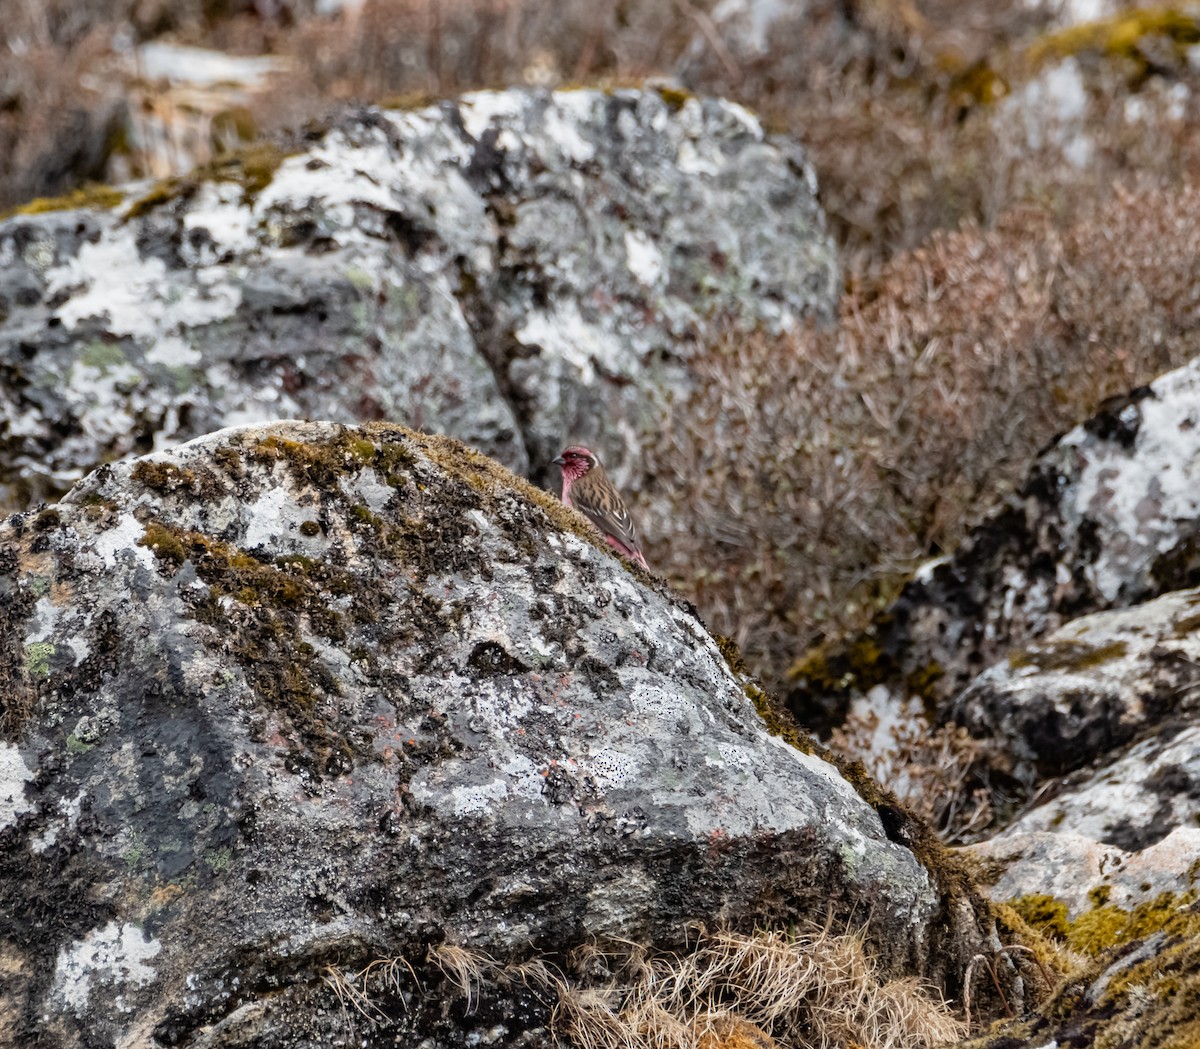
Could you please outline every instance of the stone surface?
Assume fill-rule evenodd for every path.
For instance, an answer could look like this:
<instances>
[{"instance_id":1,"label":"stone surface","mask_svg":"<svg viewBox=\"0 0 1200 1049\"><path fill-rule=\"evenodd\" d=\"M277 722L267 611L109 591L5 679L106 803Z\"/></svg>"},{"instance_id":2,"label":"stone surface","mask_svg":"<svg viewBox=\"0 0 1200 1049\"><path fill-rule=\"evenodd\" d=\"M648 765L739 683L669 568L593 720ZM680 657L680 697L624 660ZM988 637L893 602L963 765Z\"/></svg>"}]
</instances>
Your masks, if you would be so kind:
<instances>
[{"instance_id":1,"label":"stone surface","mask_svg":"<svg viewBox=\"0 0 1200 1049\"><path fill-rule=\"evenodd\" d=\"M986 671L948 707L947 717L989 743L988 764L1030 792L1044 779L1072 772L1100 759L1107 765L1101 779L1087 788L1093 799L1086 804L1093 812L1073 811L1068 826L1078 831L1099 812L1110 822L1101 839L1131 849L1151 842L1154 832L1164 836L1173 824L1121 829L1127 819L1140 823L1154 813L1167 817L1173 796L1178 798L1184 820L1192 822L1195 803L1187 775L1182 780L1171 769L1188 762L1195 749L1192 732L1200 704L1200 589L1173 592L1143 605L1080 617ZM1148 736L1140 746L1114 764L1119 749ZM1046 816L1066 815L1064 798Z\"/></svg>"},{"instance_id":2,"label":"stone surface","mask_svg":"<svg viewBox=\"0 0 1200 1049\"><path fill-rule=\"evenodd\" d=\"M458 437L538 480L568 437L587 438L621 484L629 481L631 451L660 424L662 399L686 387L688 353L723 323L784 329L806 318L832 319L839 287L838 265L816 201L813 171L795 142L769 139L756 118L736 104L631 91L512 92L483 93L415 111L358 111L280 156L258 146L239 161L161 187L131 186L119 207L18 216L0 224L0 508L21 508L62 492L88 468L228 425L292 416L351 422L385 418Z\"/></svg>"},{"instance_id":3,"label":"stone surface","mask_svg":"<svg viewBox=\"0 0 1200 1049\"><path fill-rule=\"evenodd\" d=\"M1195 865L1200 858L1200 829L1195 826L1177 826L1155 843L1133 852L1101 842L1091 833L1073 833L1065 828L1060 832L1018 829L1020 824L995 838L969 847L969 852L989 866L1000 868L996 879L985 887L996 902L1007 902L1021 897L1048 895L1065 904L1070 921L1094 909L1098 897L1108 904L1128 911L1167 892L1183 896L1193 888Z\"/></svg>"},{"instance_id":4,"label":"stone surface","mask_svg":"<svg viewBox=\"0 0 1200 1049\"><path fill-rule=\"evenodd\" d=\"M898 599L861 638L797 664L790 704L803 723L837 722L853 698L879 684L939 707L945 720L947 703L983 670L998 662L1010 649L1046 635L1077 616L1103 609L1128 606L1166 592L1200 584L1200 359L1110 404L1086 423L1072 430L1037 460L1022 489L1002 509L977 527L951 557L927 564L905 587Z\"/></svg>"},{"instance_id":5,"label":"stone surface","mask_svg":"<svg viewBox=\"0 0 1200 1049\"><path fill-rule=\"evenodd\" d=\"M375 968L392 976L359 1004L379 1023L358 1044L544 1044L550 1004L526 979L486 987L441 977L464 958L498 965L563 958L573 946L617 937L663 950L681 946L689 923L853 919L889 970L924 976L952 995L965 963L993 933L966 893L906 846L920 837L898 809L868 801L829 763L768 734L735 674L690 608L616 556L574 511L455 442L385 425L283 424L222 431L173 450L99 469L56 507L14 516L0 527L0 692L6 741L0 749L0 1016L19 1042L38 1036L49 1045L327 1045L347 1036L347 1005L334 976Z\"/></svg>"}]
</instances>

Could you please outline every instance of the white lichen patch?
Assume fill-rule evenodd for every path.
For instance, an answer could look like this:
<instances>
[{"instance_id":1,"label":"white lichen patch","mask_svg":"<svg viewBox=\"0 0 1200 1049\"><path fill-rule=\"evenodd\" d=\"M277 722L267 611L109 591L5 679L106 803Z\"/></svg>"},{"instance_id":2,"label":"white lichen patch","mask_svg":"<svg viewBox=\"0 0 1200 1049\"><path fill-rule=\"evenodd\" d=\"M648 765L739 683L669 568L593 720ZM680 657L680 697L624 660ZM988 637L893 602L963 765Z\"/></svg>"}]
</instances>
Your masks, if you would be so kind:
<instances>
[{"instance_id":1,"label":"white lichen patch","mask_svg":"<svg viewBox=\"0 0 1200 1049\"><path fill-rule=\"evenodd\" d=\"M547 309L530 311L523 324L513 335L524 346L540 347L543 352L570 365L576 370L579 380L588 385L595 381L597 364L609 374L626 373L634 362L628 349L615 334L585 320L576 301L568 300L556 304Z\"/></svg>"},{"instance_id":2,"label":"white lichen patch","mask_svg":"<svg viewBox=\"0 0 1200 1049\"><path fill-rule=\"evenodd\" d=\"M579 764L587 773L591 775L602 789L618 788L637 783L640 770L640 766L637 760L627 753L611 748L601 748L592 752L585 758L580 759Z\"/></svg>"},{"instance_id":3,"label":"white lichen patch","mask_svg":"<svg viewBox=\"0 0 1200 1049\"><path fill-rule=\"evenodd\" d=\"M0 742L0 831L9 826L24 812L30 811L34 806L25 799L25 785L34 778L34 772L25 763L18 748L9 744Z\"/></svg>"},{"instance_id":4,"label":"white lichen patch","mask_svg":"<svg viewBox=\"0 0 1200 1049\"><path fill-rule=\"evenodd\" d=\"M460 682L469 697L473 721L482 722L488 732L502 738L509 733L520 729L522 723L534 709L533 697L528 691L510 686L502 687L494 680L476 684L464 679Z\"/></svg>"},{"instance_id":5,"label":"white lichen patch","mask_svg":"<svg viewBox=\"0 0 1200 1049\"><path fill-rule=\"evenodd\" d=\"M542 794L543 780L536 764L524 755L516 754L500 766L500 771L509 777L509 788L514 796L528 800L540 799Z\"/></svg>"},{"instance_id":6,"label":"white lichen patch","mask_svg":"<svg viewBox=\"0 0 1200 1049\"><path fill-rule=\"evenodd\" d=\"M479 814L488 811L508 797L509 791L509 784L499 778L488 783L457 786L447 791L443 798L450 813L457 817Z\"/></svg>"},{"instance_id":7,"label":"white lichen patch","mask_svg":"<svg viewBox=\"0 0 1200 1049\"><path fill-rule=\"evenodd\" d=\"M275 208L287 210L318 204L325 219L340 229L346 242L368 241L356 233L356 208L364 205L388 211L401 207L394 191L397 158L382 129L364 130L353 145L342 131L334 130L305 154L285 159L276 171L270 185L264 188L255 202L255 215L264 216Z\"/></svg>"},{"instance_id":8,"label":"white lichen patch","mask_svg":"<svg viewBox=\"0 0 1200 1049\"><path fill-rule=\"evenodd\" d=\"M73 1012L80 1015L87 1009L94 980L110 987L143 986L156 978L156 970L147 963L161 951L161 943L155 939L148 939L141 928L131 923L119 924L115 921L89 933L83 940L60 950L56 962L53 994L62 999Z\"/></svg>"},{"instance_id":9,"label":"white lichen patch","mask_svg":"<svg viewBox=\"0 0 1200 1049\"><path fill-rule=\"evenodd\" d=\"M243 548L252 550L265 545L280 549L284 548L281 539L290 532L288 525L300 523L289 519L300 516L295 509L295 495L285 485L277 488L267 488L258 495L251 506L249 513L244 515L246 529L241 541Z\"/></svg>"},{"instance_id":10,"label":"white lichen patch","mask_svg":"<svg viewBox=\"0 0 1200 1049\"><path fill-rule=\"evenodd\" d=\"M48 294L71 292L56 314L69 332L87 319L107 317L106 329L112 334L152 339L164 332L199 326L231 317L241 298L237 288L227 282L205 290L188 281L171 278L162 259L142 254L138 246L135 226L114 228L95 243L84 242L77 255L47 273Z\"/></svg>"},{"instance_id":11,"label":"white lichen patch","mask_svg":"<svg viewBox=\"0 0 1200 1049\"><path fill-rule=\"evenodd\" d=\"M201 253L189 261L203 265L209 265L229 256L250 252L257 244L258 238L253 228L255 220L250 207L245 204L243 188L235 182L213 181L204 184L190 203L184 218L184 227L187 232L200 231L207 234L207 239L200 237ZM190 250L191 237L184 237L181 250Z\"/></svg>"},{"instance_id":12,"label":"white lichen patch","mask_svg":"<svg viewBox=\"0 0 1200 1049\"><path fill-rule=\"evenodd\" d=\"M120 513L114 526L98 534L92 542L92 551L108 569L114 568L120 563L135 562L151 568L155 563L153 553L146 547L138 544L145 534L145 527L131 512Z\"/></svg>"},{"instance_id":13,"label":"white lichen patch","mask_svg":"<svg viewBox=\"0 0 1200 1049\"><path fill-rule=\"evenodd\" d=\"M170 368L180 368L196 366L202 362L203 355L179 335L162 335L146 352L143 359L148 363L161 365Z\"/></svg>"},{"instance_id":14,"label":"white lichen patch","mask_svg":"<svg viewBox=\"0 0 1200 1049\"><path fill-rule=\"evenodd\" d=\"M580 165L593 161L598 153L594 133L585 135L584 130L591 131L591 126L597 117L598 97L595 92L581 91L570 91L555 93L553 104L545 111L543 131L571 164Z\"/></svg>"},{"instance_id":15,"label":"white lichen patch","mask_svg":"<svg viewBox=\"0 0 1200 1049\"><path fill-rule=\"evenodd\" d=\"M639 230L627 230L624 237L628 268L640 283L648 287L657 287L662 283L665 268L662 254L658 247L647 234Z\"/></svg>"},{"instance_id":16,"label":"white lichen patch","mask_svg":"<svg viewBox=\"0 0 1200 1049\"><path fill-rule=\"evenodd\" d=\"M694 700L664 685L653 676L644 672L621 670L622 686L627 690L629 705L643 727L652 730L655 722L662 722L685 729L690 734L703 733L708 720Z\"/></svg>"},{"instance_id":17,"label":"white lichen patch","mask_svg":"<svg viewBox=\"0 0 1200 1049\"><path fill-rule=\"evenodd\" d=\"M1082 426L1072 431L1061 441L1062 455L1082 464L1064 501L1073 522L1086 518L1097 526L1099 557L1087 568L1097 590L1108 600L1115 600L1130 583L1140 584L1155 556L1172 548L1179 538L1179 522L1195 520L1200 514L1200 362L1194 362L1156 380L1150 387L1154 394L1125 409L1141 416L1132 447L1098 440Z\"/></svg>"},{"instance_id":18,"label":"white lichen patch","mask_svg":"<svg viewBox=\"0 0 1200 1049\"><path fill-rule=\"evenodd\" d=\"M75 827L82 810L82 803L86 792L81 791L72 799L59 799L57 806L57 815L48 819L40 832L29 843L33 851L41 853L57 843L60 835Z\"/></svg>"}]
</instances>

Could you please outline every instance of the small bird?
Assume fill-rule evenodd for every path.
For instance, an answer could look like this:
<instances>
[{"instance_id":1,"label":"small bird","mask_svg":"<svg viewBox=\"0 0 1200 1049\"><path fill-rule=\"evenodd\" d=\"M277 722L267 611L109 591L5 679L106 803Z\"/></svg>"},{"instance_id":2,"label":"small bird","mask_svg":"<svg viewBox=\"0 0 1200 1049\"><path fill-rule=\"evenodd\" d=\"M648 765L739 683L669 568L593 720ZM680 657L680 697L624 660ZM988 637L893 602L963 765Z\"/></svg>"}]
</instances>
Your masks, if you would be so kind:
<instances>
[{"instance_id":1,"label":"small bird","mask_svg":"<svg viewBox=\"0 0 1200 1049\"><path fill-rule=\"evenodd\" d=\"M562 470L562 502L579 510L600 530L609 544L624 556L632 559L649 572L649 567L641 550L634 523L622 498L605 473L595 454L583 446L572 446L567 448L552 462Z\"/></svg>"}]
</instances>

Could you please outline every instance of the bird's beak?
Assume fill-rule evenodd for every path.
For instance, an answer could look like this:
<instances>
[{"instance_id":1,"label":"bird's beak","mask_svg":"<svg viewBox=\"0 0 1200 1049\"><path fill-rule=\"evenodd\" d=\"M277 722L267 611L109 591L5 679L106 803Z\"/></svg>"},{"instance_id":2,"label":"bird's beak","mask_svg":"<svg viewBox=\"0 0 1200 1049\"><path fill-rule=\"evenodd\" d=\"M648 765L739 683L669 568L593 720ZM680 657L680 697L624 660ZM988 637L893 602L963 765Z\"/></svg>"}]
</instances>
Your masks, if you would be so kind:
<instances>
[{"instance_id":1,"label":"bird's beak","mask_svg":"<svg viewBox=\"0 0 1200 1049\"><path fill-rule=\"evenodd\" d=\"M557 465L561 467L565 465L565 460L561 455L552 460L552 464Z\"/></svg>"}]
</instances>

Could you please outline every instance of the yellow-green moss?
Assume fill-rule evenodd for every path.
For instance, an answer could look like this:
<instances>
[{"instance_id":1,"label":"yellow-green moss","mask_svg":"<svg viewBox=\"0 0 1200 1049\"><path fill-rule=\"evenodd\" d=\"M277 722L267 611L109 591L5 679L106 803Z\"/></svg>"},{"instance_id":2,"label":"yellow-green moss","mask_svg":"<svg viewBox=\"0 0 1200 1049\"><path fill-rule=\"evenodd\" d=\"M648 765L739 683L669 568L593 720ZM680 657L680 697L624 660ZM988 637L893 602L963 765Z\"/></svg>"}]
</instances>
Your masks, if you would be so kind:
<instances>
[{"instance_id":1,"label":"yellow-green moss","mask_svg":"<svg viewBox=\"0 0 1200 1049\"><path fill-rule=\"evenodd\" d=\"M413 111L424 109L436 104L441 100L441 96L425 91L417 90L405 93L385 96L375 103L383 110Z\"/></svg>"},{"instance_id":2,"label":"yellow-green moss","mask_svg":"<svg viewBox=\"0 0 1200 1049\"><path fill-rule=\"evenodd\" d=\"M816 692L839 693L853 688L864 692L887 679L895 669L894 662L883 650L878 641L871 635L864 633L855 638L847 645L840 642L828 643L812 648L790 667L787 673L790 679L804 682ZM918 683L928 689L937 678L918 671L916 675ZM939 677L942 669L931 663Z\"/></svg>"},{"instance_id":3,"label":"yellow-green moss","mask_svg":"<svg viewBox=\"0 0 1200 1049\"><path fill-rule=\"evenodd\" d=\"M88 208L99 210L110 210L118 206L124 201L125 197L121 191L106 185L90 183L61 196L37 198L22 205L0 212L0 221L17 215L36 215L51 212Z\"/></svg>"},{"instance_id":4,"label":"yellow-green moss","mask_svg":"<svg viewBox=\"0 0 1200 1049\"><path fill-rule=\"evenodd\" d=\"M1089 891L1090 909L1070 920L1066 904L1049 895L1036 894L1024 896L1010 902L1008 906L1029 924L1083 954L1096 955L1111 948L1141 939L1160 931L1180 931L1194 922L1188 915L1196 894L1190 891L1184 894L1163 893L1128 910L1109 904L1111 886L1101 885Z\"/></svg>"},{"instance_id":5,"label":"yellow-green moss","mask_svg":"<svg viewBox=\"0 0 1200 1049\"><path fill-rule=\"evenodd\" d=\"M1020 651L1012 653L1008 659L1009 665L1013 670L1031 667L1044 671L1074 672L1092 669L1125 656L1129 650L1126 642L1117 640L1104 645L1094 646L1084 642L1066 640L1040 642Z\"/></svg>"},{"instance_id":6,"label":"yellow-green moss","mask_svg":"<svg viewBox=\"0 0 1200 1049\"><path fill-rule=\"evenodd\" d=\"M992 65L988 59L983 59L973 64L954 71L950 78L948 94L954 104L964 107L973 107L977 105L987 105L998 101L1008 95L1011 89L1007 80Z\"/></svg>"},{"instance_id":7,"label":"yellow-green moss","mask_svg":"<svg viewBox=\"0 0 1200 1049\"><path fill-rule=\"evenodd\" d=\"M658 86L655 90L671 112L678 112L692 99L697 97L690 92L682 89L665 86Z\"/></svg>"},{"instance_id":8,"label":"yellow-green moss","mask_svg":"<svg viewBox=\"0 0 1200 1049\"><path fill-rule=\"evenodd\" d=\"M272 180L278 168L286 158L295 152L264 142L259 142L218 158L183 176L176 176L161 180L144 195L131 203L126 213L126 218L136 218L161 205L177 199L190 199L202 184L215 181L234 182L242 187L245 202L251 203Z\"/></svg>"},{"instance_id":9,"label":"yellow-green moss","mask_svg":"<svg viewBox=\"0 0 1200 1049\"><path fill-rule=\"evenodd\" d=\"M138 541L138 545L144 546L151 550L158 558L177 564L181 564L188 558L183 543L176 532L157 522L151 522L145 526L143 535Z\"/></svg>"},{"instance_id":10,"label":"yellow-green moss","mask_svg":"<svg viewBox=\"0 0 1200 1049\"><path fill-rule=\"evenodd\" d=\"M1027 923L1032 927L1060 939L1065 939L1068 932L1068 910L1066 904L1048 895L1040 894L1032 894L1010 901L1009 906Z\"/></svg>"},{"instance_id":11,"label":"yellow-green moss","mask_svg":"<svg viewBox=\"0 0 1200 1049\"><path fill-rule=\"evenodd\" d=\"M923 700L931 701L936 698L936 685L945 676L945 672L941 665L935 661L931 662L910 672L906 675L905 682L908 692L912 695L919 697Z\"/></svg>"},{"instance_id":12,"label":"yellow-green moss","mask_svg":"<svg viewBox=\"0 0 1200 1049\"><path fill-rule=\"evenodd\" d=\"M1170 5L1125 10L1109 18L1077 24L1044 36L1031 45L1027 52L1028 59L1035 65L1088 52L1130 58L1142 66L1147 60L1138 47L1146 36L1162 37L1172 42L1181 58L1186 55L1186 49L1200 41L1200 24L1195 16Z\"/></svg>"},{"instance_id":13,"label":"yellow-green moss","mask_svg":"<svg viewBox=\"0 0 1200 1049\"><path fill-rule=\"evenodd\" d=\"M1179 639L1185 639L1200 630L1200 615L1193 615L1195 616L1186 617L1175 622L1173 629L1173 637Z\"/></svg>"},{"instance_id":14,"label":"yellow-green moss","mask_svg":"<svg viewBox=\"0 0 1200 1049\"><path fill-rule=\"evenodd\" d=\"M28 675L35 678L47 678L50 673L50 660L53 656L56 649L54 644L49 642L33 642L25 646L25 668Z\"/></svg>"},{"instance_id":15,"label":"yellow-green moss","mask_svg":"<svg viewBox=\"0 0 1200 1049\"><path fill-rule=\"evenodd\" d=\"M1128 913L1114 907L1103 907L1096 910L1119 911L1125 920L1116 934L1116 942L1129 942L1143 939L1157 932L1163 932L1173 935L1192 935L1200 932L1200 917L1195 912L1194 905L1197 896L1192 890L1181 894L1166 892L1138 905Z\"/></svg>"},{"instance_id":16,"label":"yellow-green moss","mask_svg":"<svg viewBox=\"0 0 1200 1049\"><path fill-rule=\"evenodd\" d=\"M150 489L162 493L169 493L180 489L187 490L195 490L197 485L197 474L189 468L182 468L171 462L146 459L140 459L131 471L131 479Z\"/></svg>"}]
</instances>

